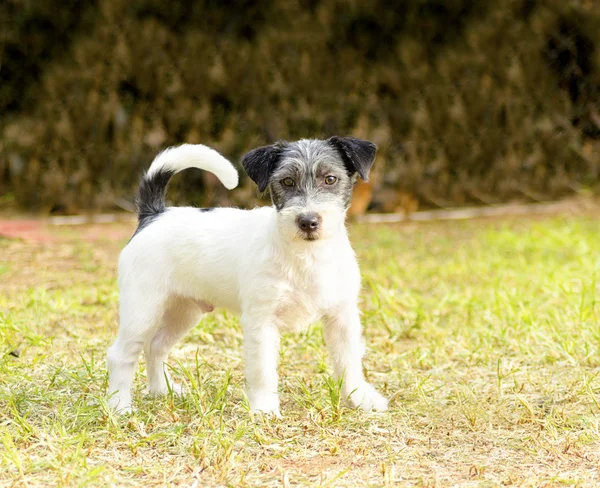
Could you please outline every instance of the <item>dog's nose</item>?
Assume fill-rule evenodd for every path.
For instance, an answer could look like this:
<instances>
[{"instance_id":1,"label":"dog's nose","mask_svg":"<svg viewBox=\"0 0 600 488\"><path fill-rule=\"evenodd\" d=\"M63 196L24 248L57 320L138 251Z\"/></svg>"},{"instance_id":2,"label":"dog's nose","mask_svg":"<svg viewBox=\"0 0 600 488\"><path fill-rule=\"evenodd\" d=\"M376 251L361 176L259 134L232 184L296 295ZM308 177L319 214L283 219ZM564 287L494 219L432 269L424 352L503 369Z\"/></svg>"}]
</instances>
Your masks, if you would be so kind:
<instances>
[{"instance_id":1,"label":"dog's nose","mask_svg":"<svg viewBox=\"0 0 600 488\"><path fill-rule=\"evenodd\" d=\"M310 213L306 214L298 215L297 221L298 227L302 230L309 233L318 230L320 223L320 219L318 215L314 213Z\"/></svg>"}]
</instances>

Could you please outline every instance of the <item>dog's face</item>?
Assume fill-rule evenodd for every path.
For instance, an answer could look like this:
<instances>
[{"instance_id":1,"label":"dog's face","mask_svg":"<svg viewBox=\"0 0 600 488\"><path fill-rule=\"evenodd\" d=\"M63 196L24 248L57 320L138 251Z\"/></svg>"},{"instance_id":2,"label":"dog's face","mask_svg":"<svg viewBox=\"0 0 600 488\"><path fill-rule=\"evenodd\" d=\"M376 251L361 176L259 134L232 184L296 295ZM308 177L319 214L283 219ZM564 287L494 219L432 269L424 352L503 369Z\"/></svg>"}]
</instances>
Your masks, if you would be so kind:
<instances>
[{"instance_id":1,"label":"dog's face","mask_svg":"<svg viewBox=\"0 0 600 488\"><path fill-rule=\"evenodd\" d=\"M350 204L353 188L359 175L365 181L375 158L376 146L371 142L353 138L336 136L326 140L301 140L293 143L281 142L253 150L244 156L242 163L248 175L258 186L261 192L269 188L273 203L277 211L278 223L281 234L289 240L312 241L330 238L343 229L346 212Z\"/></svg>"}]
</instances>

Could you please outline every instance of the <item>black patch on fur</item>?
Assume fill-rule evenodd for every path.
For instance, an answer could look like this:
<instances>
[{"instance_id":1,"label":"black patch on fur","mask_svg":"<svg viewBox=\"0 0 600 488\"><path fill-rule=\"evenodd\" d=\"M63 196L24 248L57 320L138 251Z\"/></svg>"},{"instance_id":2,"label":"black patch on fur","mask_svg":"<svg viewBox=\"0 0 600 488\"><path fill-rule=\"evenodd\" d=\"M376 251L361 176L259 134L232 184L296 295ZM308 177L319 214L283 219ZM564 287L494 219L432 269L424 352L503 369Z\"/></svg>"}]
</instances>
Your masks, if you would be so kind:
<instances>
[{"instance_id":1,"label":"black patch on fur","mask_svg":"<svg viewBox=\"0 0 600 488\"><path fill-rule=\"evenodd\" d=\"M215 209L213 208L198 208L199 211L203 213L206 212L212 211Z\"/></svg>"},{"instance_id":2,"label":"black patch on fur","mask_svg":"<svg viewBox=\"0 0 600 488\"><path fill-rule=\"evenodd\" d=\"M138 218L138 226L129 241L130 242L134 237L158 218L164 212L160 212L162 213L145 217L143 220L139 219L139 215Z\"/></svg>"},{"instance_id":3,"label":"black patch on fur","mask_svg":"<svg viewBox=\"0 0 600 488\"><path fill-rule=\"evenodd\" d=\"M138 215L138 226L132 238L150 224L161 214L166 210L165 201L166 188L171 178L176 172L169 170L159 170L151 176L145 175L140 182L136 204Z\"/></svg>"},{"instance_id":4,"label":"black patch on fur","mask_svg":"<svg viewBox=\"0 0 600 488\"><path fill-rule=\"evenodd\" d=\"M152 217L165 211L165 196L167 184L175 173L169 170L159 170L149 177L145 175L139 184L138 197L136 202L138 214L138 218L140 222L149 217Z\"/></svg>"},{"instance_id":5,"label":"black patch on fur","mask_svg":"<svg viewBox=\"0 0 600 488\"><path fill-rule=\"evenodd\" d=\"M257 184L258 188L261 193L265 191L269 183L270 177L277 167L281 158L282 153L286 143L284 142L279 142L272 145L260 147L251 151L244 156L242 160L242 164L249 177Z\"/></svg>"},{"instance_id":6,"label":"black patch on fur","mask_svg":"<svg viewBox=\"0 0 600 488\"><path fill-rule=\"evenodd\" d=\"M372 142L351 137L345 137L333 136L326 141L337 149L341 156L349 175L356 173L365 181L368 181L368 177L370 169L374 161L377 148Z\"/></svg>"}]
</instances>

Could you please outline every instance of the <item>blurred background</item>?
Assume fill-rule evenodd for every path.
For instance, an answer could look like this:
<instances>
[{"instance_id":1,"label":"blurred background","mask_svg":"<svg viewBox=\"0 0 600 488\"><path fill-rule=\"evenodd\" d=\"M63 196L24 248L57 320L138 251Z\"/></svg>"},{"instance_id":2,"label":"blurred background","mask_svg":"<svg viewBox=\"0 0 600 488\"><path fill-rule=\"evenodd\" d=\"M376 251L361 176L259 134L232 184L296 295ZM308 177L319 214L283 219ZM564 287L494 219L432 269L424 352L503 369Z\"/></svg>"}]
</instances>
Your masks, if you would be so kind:
<instances>
[{"instance_id":1,"label":"blurred background","mask_svg":"<svg viewBox=\"0 0 600 488\"><path fill-rule=\"evenodd\" d=\"M600 186L600 0L406 0L401 2L336 0L180 1L152 0L3 0L0 4L0 206L17 211L62 214L131 208L140 174L160 149L185 142L210 144L235 162L249 149L281 139L351 135L375 141L379 148L371 184L360 186L356 211L389 212L431 208L556 200L569 195L596 192ZM168 195L171 201L199 205L255 205L259 199L255 187L245 178L239 191L226 192L209 173L190 171L174 179Z\"/></svg>"}]
</instances>

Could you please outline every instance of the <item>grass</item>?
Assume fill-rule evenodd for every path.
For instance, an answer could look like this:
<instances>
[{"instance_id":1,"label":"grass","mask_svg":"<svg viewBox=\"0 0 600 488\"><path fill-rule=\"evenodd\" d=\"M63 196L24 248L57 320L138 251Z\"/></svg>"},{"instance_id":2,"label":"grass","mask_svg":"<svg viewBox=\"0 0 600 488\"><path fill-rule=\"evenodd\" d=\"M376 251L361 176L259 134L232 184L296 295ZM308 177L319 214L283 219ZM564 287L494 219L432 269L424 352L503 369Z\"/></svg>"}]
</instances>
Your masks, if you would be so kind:
<instances>
[{"instance_id":1,"label":"grass","mask_svg":"<svg viewBox=\"0 0 600 488\"><path fill-rule=\"evenodd\" d=\"M209 316L174 351L169 364L192 391L187 397L144 398L143 364L135 384L137 413L129 418L117 418L106 409L104 352L116 334L118 293L115 284L115 263L131 229L124 224L60 230L52 243L39 244L0 239L0 485L21 486L143 486L184 484L188 486L597 486L600 482L600 330L598 318L598 221L588 217L479 221L393 226L353 225L351 233L362 267L364 281L363 308L368 350L365 367L369 379L392 400L388 414L361 413L342 406L337 383L331 379L319 324L301 335L285 335L280 359L283 420L251 416L244 398L241 353L242 338L237 317L220 311Z\"/></svg>"}]
</instances>

